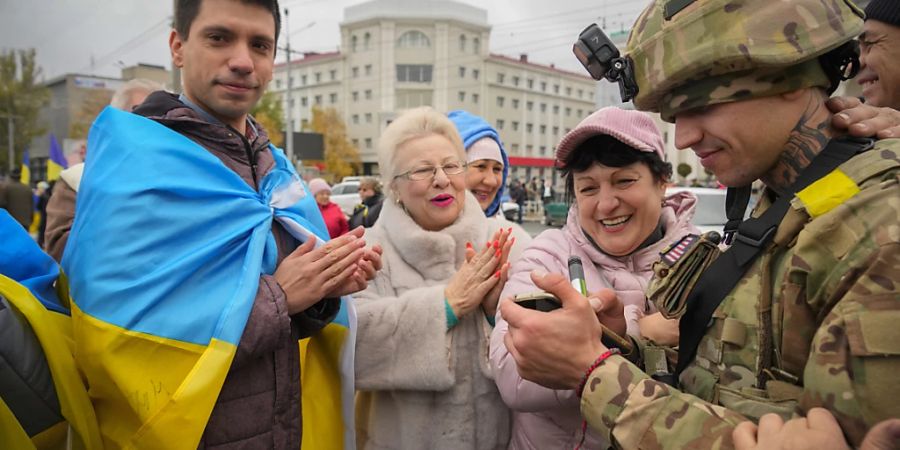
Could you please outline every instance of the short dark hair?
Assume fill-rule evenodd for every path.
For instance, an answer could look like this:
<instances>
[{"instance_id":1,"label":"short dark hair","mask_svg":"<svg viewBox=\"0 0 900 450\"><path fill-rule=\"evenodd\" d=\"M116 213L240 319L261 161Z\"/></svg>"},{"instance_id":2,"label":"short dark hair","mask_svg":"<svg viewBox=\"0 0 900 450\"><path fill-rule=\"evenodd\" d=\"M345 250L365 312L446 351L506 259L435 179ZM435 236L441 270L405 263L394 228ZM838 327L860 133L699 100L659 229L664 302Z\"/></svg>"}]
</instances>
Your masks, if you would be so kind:
<instances>
[{"instance_id":1,"label":"short dark hair","mask_svg":"<svg viewBox=\"0 0 900 450\"><path fill-rule=\"evenodd\" d=\"M175 21L174 28L182 39L187 39L189 35L189 31L192 24L199 12L200 7L203 0L176 0L174 17ZM277 43L280 32L281 24L281 18L278 0L238 0L245 4L257 5L266 9L272 13L275 24L275 40Z\"/></svg>"},{"instance_id":2,"label":"short dark hair","mask_svg":"<svg viewBox=\"0 0 900 450\"><path fill-rule=\"evenodd\" d=\"M566 180L566 201L570 203L574 200L574 173L587 170L595 164L599 164L609 167L622 167L639 162L647 166L657 183L670 181L672 174L672 167L670 163L663 161L657 153L638 150L609 135L597 135L589 138L577 146L573 151L569 152L559 168Z\"/></svg>"}]
</instances>

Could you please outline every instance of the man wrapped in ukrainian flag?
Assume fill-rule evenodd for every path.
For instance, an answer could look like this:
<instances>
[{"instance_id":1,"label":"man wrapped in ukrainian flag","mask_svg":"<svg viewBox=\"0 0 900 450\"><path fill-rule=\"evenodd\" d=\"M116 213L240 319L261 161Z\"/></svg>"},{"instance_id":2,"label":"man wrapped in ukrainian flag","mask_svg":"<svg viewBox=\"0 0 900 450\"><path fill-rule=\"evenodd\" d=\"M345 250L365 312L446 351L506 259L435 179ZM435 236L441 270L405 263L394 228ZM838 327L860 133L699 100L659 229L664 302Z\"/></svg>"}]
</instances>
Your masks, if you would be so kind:
<instances>
[{"instance_id":1,"label":"man wrapped in ukrainian flag","mask_svg":"<svg viewBox=\"0 0 900 450\"><path fill-rule=\"evenodd\" d=\"M380 250L366 248L361 229L331 241L314 200L283 153L270 144L265 131L248 115L271 79L280 18L277 1L210 0L176 2L175 27L169 39L174 64L182 70L184 94L178 96L157 90L131 113L108 108L97 118L89 134L86 165L76 205L75 219L62 263L70 278L75 356L87 382L104 445L110 448L299 448L336 449L353 447L353 354L355 314L348 294L362 290L380 267Z\"/></svg>"}]
</instances>

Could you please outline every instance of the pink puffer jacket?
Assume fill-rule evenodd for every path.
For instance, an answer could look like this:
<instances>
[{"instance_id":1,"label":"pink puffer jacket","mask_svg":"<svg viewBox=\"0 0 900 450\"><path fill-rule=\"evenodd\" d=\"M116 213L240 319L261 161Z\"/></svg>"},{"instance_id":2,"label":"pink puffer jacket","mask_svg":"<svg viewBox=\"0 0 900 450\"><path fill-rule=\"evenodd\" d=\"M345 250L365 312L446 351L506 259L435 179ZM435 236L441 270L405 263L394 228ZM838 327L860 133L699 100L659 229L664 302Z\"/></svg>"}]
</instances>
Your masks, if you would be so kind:
<instances>
[{"instance_id":1,"label":"pink puffer jacket","mask_svg":"<svg viewBox=\"0 0 900 450\"><path fill-rule=\"evenodd\" d=\"M601 252L588 240L579 224L576 204L570 208L567 224L562 230L548 230L536 237L511 269L510 277L501 295L503 299L522 293L540 291L530 280L530 271L539 269L549 273L568 273L567 261L571 255L582 258L588 292L593 292L605 287L604 278L624 304L629 334L639 335L637 320L645 314L656 311L655 307L646 302L644 293L652 273L651 267L664 246L687 234L699 232L690 223L694 213L696 198L689 193L679 193L668 197L662 212L665 234L661 240L626 257L614 257ZM514 416L510 449L573 449L582 439L582 422L578 398L572 390L552 390L523 379L519 376L515 362L502 341L508 329L498 310L496 326L491 335L490 357L495 379L504 402L513 410ZM607 448L598 435L588 431L583 448L590 449Z\"/></svg>"}]
</instances>

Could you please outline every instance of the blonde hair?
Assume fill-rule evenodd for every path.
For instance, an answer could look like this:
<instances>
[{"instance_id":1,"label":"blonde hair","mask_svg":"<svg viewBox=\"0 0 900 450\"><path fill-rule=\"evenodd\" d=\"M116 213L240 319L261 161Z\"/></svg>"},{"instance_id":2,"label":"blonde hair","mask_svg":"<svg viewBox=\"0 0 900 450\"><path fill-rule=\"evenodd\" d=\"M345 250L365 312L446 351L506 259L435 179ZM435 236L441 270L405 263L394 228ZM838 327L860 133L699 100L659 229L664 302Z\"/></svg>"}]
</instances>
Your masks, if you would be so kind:
<instances>
[{"instance_id":1,"label":"blonde hair","mask_svg":"<svg viewBox=\"0 0 900 450\"><path fill-rule=\"evenodd\" d=\"M378 144L378 159L382 178L382 182L385 187L390 186L397 174L396 150L405 143L415 139L432 135L438 135L447 138L457 151L462 162L466 160L464 146L455 126L446 116L429 107L421 107L407 111L395 119L384 131ZM387 189L387 194L393 198L392 189Z\"/></svg>"},{"instance_id":2,"label":"blonde hair","mask_svg":"<svg viewBox=\"0 0 900 450\"><path fill-rule=\"evenodd\" d=\"M125 110L126 106L130 103L133 95L137 92L143 92L148 95L153 92L159 90L163 90L163 86L155 81L141 78L135 78L125 83L118 88L113 95L109 105L120 110Z\"/></svg>"}]
</instances>

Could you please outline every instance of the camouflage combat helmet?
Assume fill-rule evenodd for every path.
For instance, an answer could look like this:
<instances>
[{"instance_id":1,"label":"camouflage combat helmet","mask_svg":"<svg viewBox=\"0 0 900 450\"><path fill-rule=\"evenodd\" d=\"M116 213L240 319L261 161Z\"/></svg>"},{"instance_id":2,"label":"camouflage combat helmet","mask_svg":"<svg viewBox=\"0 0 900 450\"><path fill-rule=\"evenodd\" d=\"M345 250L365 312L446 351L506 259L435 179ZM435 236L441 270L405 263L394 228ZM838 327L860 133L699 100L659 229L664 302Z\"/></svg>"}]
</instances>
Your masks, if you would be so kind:
<instances>
[{"instance_id":1,"label":"camouflage combat helmet","mask_svg":"<svg viewBox=\"0 0 900 450\"><path fill-rule=\"evenodd\" d=\"M676 113L700 106L778 94L805 87L819 86L828 87L833 84L816 58L841 46L861 34L864 13L849 0L654 0L643 12L633 27L627 43L627 56L632 59L638 90L634 103L638 109L662 113L663 120L672 121Z\"/></svg>"}]
</instances>

